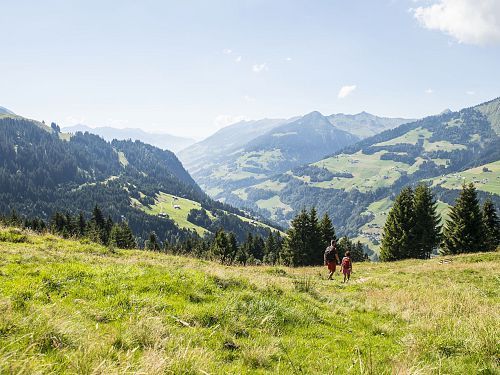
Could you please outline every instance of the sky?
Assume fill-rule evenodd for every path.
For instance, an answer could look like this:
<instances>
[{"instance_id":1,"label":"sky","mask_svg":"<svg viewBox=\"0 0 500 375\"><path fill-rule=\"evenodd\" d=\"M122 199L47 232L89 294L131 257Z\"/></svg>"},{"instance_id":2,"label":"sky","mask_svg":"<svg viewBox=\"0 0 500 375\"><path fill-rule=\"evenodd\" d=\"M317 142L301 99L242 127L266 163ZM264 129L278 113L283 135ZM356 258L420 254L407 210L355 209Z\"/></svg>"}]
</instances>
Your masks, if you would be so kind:
<instances>
[{"instance_id":1,"label":"sky","mask_svg":"<svg viewBox=\"0 0 500 375\"><path fill-rule=\"evenodd\" d=\"M318 110L324 114L369 112L377 115L416 118L438 113L447 108L454 110L474 105L500 96L500 0L209 0L147 1L0 0L0 105L26 117L67 126L82 122L90 126L134 127L200 139L231 123L245 119L288 118Z\"/></svg>"}]
</instances>

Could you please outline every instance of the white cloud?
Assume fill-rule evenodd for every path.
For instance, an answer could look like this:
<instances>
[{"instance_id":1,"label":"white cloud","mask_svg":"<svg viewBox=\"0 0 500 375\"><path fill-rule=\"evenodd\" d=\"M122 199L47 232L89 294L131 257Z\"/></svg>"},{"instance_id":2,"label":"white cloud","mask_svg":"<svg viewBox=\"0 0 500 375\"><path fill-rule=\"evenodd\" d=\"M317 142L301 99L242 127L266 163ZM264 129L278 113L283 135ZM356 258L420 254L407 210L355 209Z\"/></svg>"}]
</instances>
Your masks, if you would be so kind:
<instances>
[{"instance_id":1,"label":"white cloud","mask_svg":"<svg viewBox=\"0 0 500 375\"><path fill-rule=\"evenodd\" d=\"M227 49L227 48L223 50L223 54L229 55L232 54L233 51L231 49Z\"/></svg>"},{"instance_id":2,"label":"white cloud","mask_svg":"<svg viewBox=\"0 0 500 375\"><path fill-rule=\"evenodd\" d=\"M263 71L267 71L268 69L268 67L266 63L262 63L260 64L254 64L252 67L252 71L256 73L259 73Z\"/></svg>"},{"instance_id":3,"label":"white cloud","mask_svg":"<svg viewBox=\"0 0 500 375\"><path fill-rule=\"evenodd\" d=\"M249 119L242 115L237 115L219 114L214 120L214 125L218 128L216 129L220 129L227 126L241 121L247 120Z\"/></svg>"},{"instance_id":4,"label":"white cloud","mask_svg":"<svg viewBox=\"0 0 500 375\"><path fill-rule=\"evenodd\" d=\"M429 88L425 90L425 93L428 94L429 94L429 95L434 93L433 89Z\"/></svg>"},{"instance_id":5,"label":"white cloud","mask_svg":"<svg viewBox=\"0 0 500 375\"><path fill-rule=\"evenodd\" d=\"M242 61L242 56L238 56L235 58L235 62L239 63L240 62Z\"/></svg>"},{"instance_id":6,"label":"white cloud","mask_svg":"<svg viewBox=\"0 0 500 375\"><path fill-rule=\"evenodd\" d=\"M287 57L286 59L285 57L285 61L289 62L293 60L292 59L291 57Z\"/></svg>"},{"instance_id":7,"label":"white cloud","mask_svg":"<svg viewBox=\"0 0 500 375\"><path fill-rule=\"evenodd\" d=\"M471 95L471 96L475 95L475 91L467 91L466 93L467 95Z\"/></svg>"},{"instance_id":8,"label":"white cloud","mask_svg":"<svg viewBox=\"0 0 500 375\"><path fill-rule=\"evenodd\" d=\"M355 85L344 85L346 86L342 86L338 94L338 98L342 99L347 97L348 96L353 93L357 86Z\"/></svg>"},{"instance_id":9,"label":"white cloud","mask_svg":"<svg viewBox=\"0 0 500 375\"><path fill-rule=\"evenodd\" d=\"M248 95L245 95L244 98L245 101L248 102L255 102L256 100L255 98Z\"/></svg>"},{"instance_id":10,"label":"white cloud","mask_svg":"<svg viewBox=\"0 0 500 375\"><path fill-rule=\"evenodd\" d=\"M439 30L455 38L459 43L463 43L480 45L500 43L500 0L434 0L433 5L423 6L411 10L414 16L423 27L432 30Z\"/></svg>"}]
</instances>

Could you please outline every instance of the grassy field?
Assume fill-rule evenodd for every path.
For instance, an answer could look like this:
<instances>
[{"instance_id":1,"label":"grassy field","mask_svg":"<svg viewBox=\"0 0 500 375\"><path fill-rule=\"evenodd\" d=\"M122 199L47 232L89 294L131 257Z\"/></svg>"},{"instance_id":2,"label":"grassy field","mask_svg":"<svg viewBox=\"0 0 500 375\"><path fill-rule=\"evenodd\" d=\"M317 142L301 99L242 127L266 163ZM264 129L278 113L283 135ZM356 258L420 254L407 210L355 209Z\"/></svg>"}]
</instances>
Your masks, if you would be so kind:
<instances>
[{"instance_id":1,"label":"grassy field","mask_svg":"<svg viewBox=\"0 0 500 375\"><path fill-rule=\"evenodd\" d=\"M463 183L473 182L476 188L476 189L495 194L500 196L500 161L496 161L482 166L451 174L445 175L441 177L438 177L432 180L432 186L440 186L447 189L461 190ZM483 168L487 168L489 171L483 171Z\"/></svg>"},{"instance_id":2,"label":"grassy field","mask_svg":"<svg viewBox=\"0 0 500 375\"><path fill-rule=\"evenodd\" d=\"M134 199L133 204L147 213L151 215L156 215L163 213L176 222L179 227L194 230L200 235L204 235L208 231L204 228L190 222L187 219L190 210L193 209L199 210L202 208L200 203L198 202L168 194L162 192L155 197L155 204L148 207L143 205L138 201ZM251 223L256 226L263 227L274 231L275 229L265 224L246 217L234 214L236 216L243 221ZM214 215L209 211L206 212L211 219L215 219Z\"/></svg>"},{"instance_id":3,"label":"grassy field","mask_svg":"<svg viewBox=\"0 0 500 375\"><path fill-rule=\"evenodd\" d=\"M175 221L180 228L183 228L195 230L200 235L206 234L207 230L188 221L187 217L191 209L195 209L197 210L201 209L201 204L197 202L187 199L175 196L161 192L161 193L156 196L154 205L149 206L144 206L137 201L134 203L145 212L151 215L157 215L161 213L167 214L171 219ZM207 212L212 218L214 216ZM180 208L175 208L176 205Z\"/></svg>"},{"instance_id":4,"label":"grassy field","mask_svg":"<svg viewBox=\"0 0 500 375\"><path fill-rule=\"evenodd\" d=\"M0 228L0 373L67 373L90 374L130 373L151 374L396 374L494 374L499 372L500 300L500 253L492 253L383 264L354 264L353 278L348 285L341 284L337 274L334 281L326 281L324 268L315 267L291 269L282 267L228 267L209 262L142 251L115 251L90 243L62 240L52 236L36 236Z\"/></svg>"},{"instance_id":5,"label":"grassy field","mask_svg":"<svg viewBox=\"0 0 500 375\"><path fill-rule=\"evenodd\" d=\"M370 155L366 155L361 152L353 154L341 154L321 161L313 164L313 165L326 168L333 172L342 172L351 173L354 178L347 178L335 177L332 181L328 181L316 183L311 183L311 186L326 188L342 189L349 191L355 188L363 192L374 190L380 187L386 187L390 186L401 176L402 172L408 170L409 165L407 164L390 160L381 160L380 157L386 151L381 151Z\"/></svg>"}]
</instances>

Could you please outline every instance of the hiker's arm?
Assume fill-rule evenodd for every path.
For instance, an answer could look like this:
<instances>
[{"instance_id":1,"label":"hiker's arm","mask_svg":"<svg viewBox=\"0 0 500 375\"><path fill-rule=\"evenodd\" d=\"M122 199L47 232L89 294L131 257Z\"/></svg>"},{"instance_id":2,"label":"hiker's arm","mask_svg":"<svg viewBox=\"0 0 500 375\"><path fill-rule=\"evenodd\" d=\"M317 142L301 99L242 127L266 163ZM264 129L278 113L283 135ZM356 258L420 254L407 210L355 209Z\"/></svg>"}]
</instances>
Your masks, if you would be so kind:
<instances>
[{"instance_id":1,"label":"hiker's arm","mask_svg":"<svg viewBox=\"0 0 500 375\"><path fill-rule=\"evenodd\" d=\"M340 264L340 262L338 254L337 253L335 254L336 258L337 264Z\"/></svg>"}]
</instances>

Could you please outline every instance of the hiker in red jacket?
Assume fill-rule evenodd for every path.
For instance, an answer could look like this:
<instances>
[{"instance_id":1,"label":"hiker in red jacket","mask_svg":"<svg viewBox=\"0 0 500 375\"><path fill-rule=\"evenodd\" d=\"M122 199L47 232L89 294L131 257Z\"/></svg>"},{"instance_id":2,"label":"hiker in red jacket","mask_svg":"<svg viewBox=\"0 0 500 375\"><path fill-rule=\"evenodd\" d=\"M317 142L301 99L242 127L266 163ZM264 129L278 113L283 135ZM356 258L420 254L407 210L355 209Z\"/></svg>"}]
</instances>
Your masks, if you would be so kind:
<instances>
[{"instance_id":1,"label":"hiker in red jacket","mask_svg":"<svg viewBox=\"0 0 500 375\"><path fill-rule=\"evenodd\" d=\"M350 280L350 276L352 271L352 261L350 255L350 251L345 252L345 256L342 260L341 265L342 272L344 276L344 283Z\"/></svg>"},{"instance_id":2,"label":"hiker in red jacket","mask_svg":"<svg viewBox=\"0 0 500 375\"><path fill-rule=\"evenodd\" d=\"M335 242L334 240L331 240L331 245L326 248L324 255L324 264L327 266L330 273L328 279L331 280L334 273L335 272L337 263L339 263L339 258Z\"/></svg>"}]
</instances>

